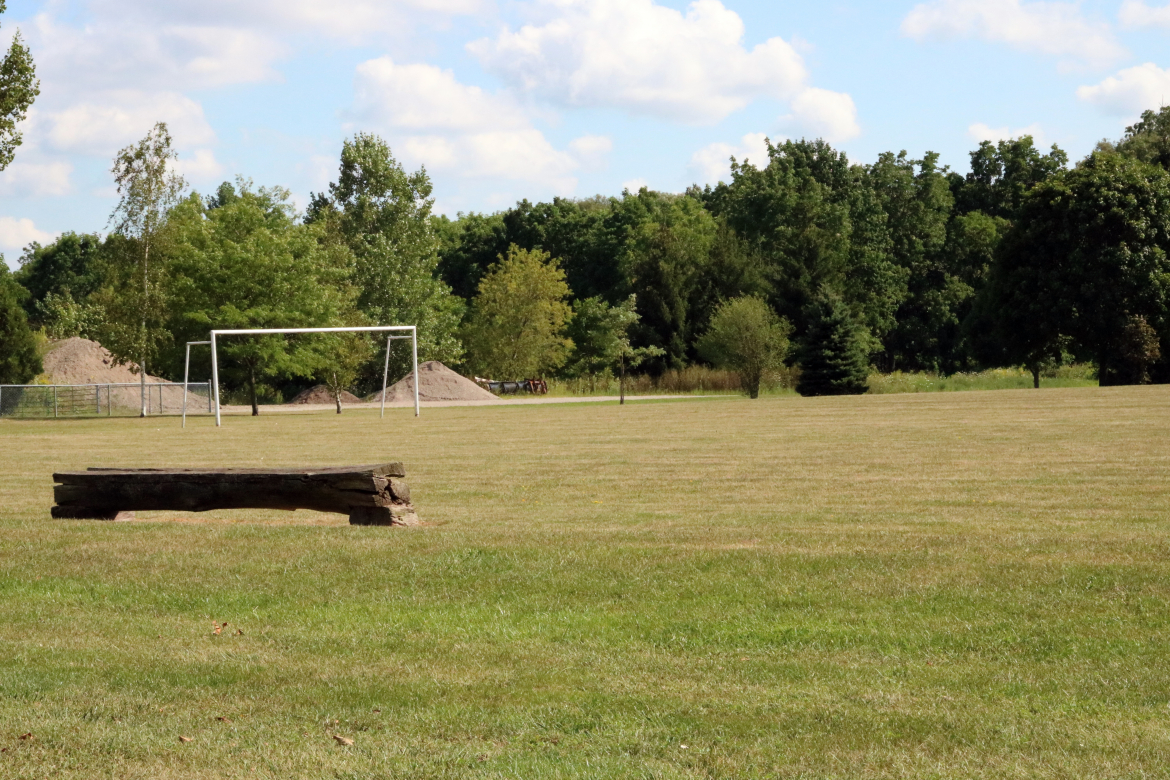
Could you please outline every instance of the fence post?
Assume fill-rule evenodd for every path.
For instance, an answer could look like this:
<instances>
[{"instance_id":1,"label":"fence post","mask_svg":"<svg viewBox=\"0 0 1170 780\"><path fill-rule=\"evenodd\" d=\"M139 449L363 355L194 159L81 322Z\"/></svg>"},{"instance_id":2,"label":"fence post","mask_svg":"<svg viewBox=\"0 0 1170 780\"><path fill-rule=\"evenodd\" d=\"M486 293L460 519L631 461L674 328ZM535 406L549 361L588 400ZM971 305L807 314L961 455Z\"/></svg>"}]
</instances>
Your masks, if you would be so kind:
<instances>
[{"instance_id":1,"label":"fence post","mask_svg":"<svg viewBox=\"0 0 1170 780\"><path fill-rule=\"evenodd\" d=\"M107 416L112 417L112 390L111 385L107 384Z\"/></svg>"},{"instance_id":2,"label":"fence post","mask_svg":"<svg viewBox=\"0 0 1170 780\"><path fill-rule=\"evenodd\" d=\"M100 416L100 386L95 385L95 415Z\"/></svg>"},{"instance_id":3,"label":"fence post","mask_svg":"<svg viewBox=\"0 0 1170 780\"><path fill-rule=\"evenodd\" d=\"M53 415L56 419L58 415L58 400L57 387L55 384L53 387Z\"/></svg>"}]
</instances>

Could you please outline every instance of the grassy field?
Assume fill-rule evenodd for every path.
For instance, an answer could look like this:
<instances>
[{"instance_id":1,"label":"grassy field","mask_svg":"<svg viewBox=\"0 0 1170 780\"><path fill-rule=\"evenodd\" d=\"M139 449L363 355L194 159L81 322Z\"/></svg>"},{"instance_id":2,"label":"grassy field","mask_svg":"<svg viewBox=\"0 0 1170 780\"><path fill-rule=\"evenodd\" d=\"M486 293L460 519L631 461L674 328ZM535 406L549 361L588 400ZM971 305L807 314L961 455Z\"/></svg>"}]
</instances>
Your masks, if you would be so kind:
<instances>
[{"instance_id":1,"label":"grassy field","mask_svg":"<svg viewBox=\"0 0 1170 780\"><path fill-rule=\"evenodd\" d=\"M181 432L176 419L0 422L0 777L621 778L841 778L1166 777L1170 768L1170 387L883 395L836 399L766 398L425 410L417 421L407 412L231 417L218 432L202 417ZM426 527L408 531L347 526L341 516L255 512L151 516L120 524L50 520L52 471L90 466L345 464L402 459Z\"/></svg>"}]
</instances>

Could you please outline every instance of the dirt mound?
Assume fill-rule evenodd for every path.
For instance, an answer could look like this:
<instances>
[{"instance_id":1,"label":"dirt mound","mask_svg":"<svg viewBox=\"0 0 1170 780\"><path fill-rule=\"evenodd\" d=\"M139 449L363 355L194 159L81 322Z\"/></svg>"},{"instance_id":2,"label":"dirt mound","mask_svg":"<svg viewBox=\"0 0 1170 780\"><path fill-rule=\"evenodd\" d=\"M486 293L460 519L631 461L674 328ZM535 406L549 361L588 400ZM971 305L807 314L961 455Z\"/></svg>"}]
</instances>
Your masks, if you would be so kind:
<instances>
[{"instance_id":1,"label":"dirt mound","mask_svg":"<svg viewBox=\"0 0 1170 780\"><path fill-rule=\"evenodd\" d=\"M53 385L96 385L139 384L142 378L135 371L136 363L118 365L108 350L97 342L77 337L72 337L54 343L43 359L44 373ZM148 374L146 378L147 388L147 405L150 413L177 412L183 408L183 388L174 386L150 389L150 385L168 381ZM108 398L116 407L136 408L141 402L141 391L134 386L102 390L102 399ZM193 405L206 404L206 388L201 388L202 401L192 396L189 402Z\"/></svg>"},{"instance_id":2,"label":"dirt mound","mask_svg":"<svg viewBox=\"0 0 1170 780\"><path fill-rule=\"evenodd\" d=\"M419 365L419 401L488 401L497 400L496 396L437 361L429 361ZM413 403L414 393L413 372L387 389L386 403ZM380 390L367 397L365 401L380 402L381 396Z\"/></svg>"},{"instance_id":3,"label":"dirt mound","mask_svg":"<svg viewBox=\"0 0 1170 780\"><path fill-rule=\"evenodd\" d=\"M44 372L54 384L81 384L136 383L140 381L139 375L132 370L138 368L135 364L117 365L109 352L97 342L77 337L54 342L44 360ZM166 381L147 374L146 382L153 383Z\"/></svg>"},{"instance_id":4,"label":"dirt mound","mask_svg":"<svg viewBox=\"0 0 1170 780\"><path fill-rule=\"evenodd\" d=\"M318 385L302 392L287 403L294 404L334 404L335 400L332 393L326 385ZM362 402L360 398L347 391L342 391L340 395L341 404L356 404Z\"/></svg>"}]
</instances>

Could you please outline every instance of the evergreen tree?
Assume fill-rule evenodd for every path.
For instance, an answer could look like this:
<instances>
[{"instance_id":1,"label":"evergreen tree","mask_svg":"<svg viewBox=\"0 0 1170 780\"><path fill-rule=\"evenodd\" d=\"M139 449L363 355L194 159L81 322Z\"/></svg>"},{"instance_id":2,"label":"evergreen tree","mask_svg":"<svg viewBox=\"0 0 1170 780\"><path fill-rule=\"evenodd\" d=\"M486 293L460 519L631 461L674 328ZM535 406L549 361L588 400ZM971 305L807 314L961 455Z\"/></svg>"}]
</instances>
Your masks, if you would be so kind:
<instances>
[{"instance_id":1,"label":"evergreen tree","mask_svg":"<svg viewBox=\"0 0 1170 780\"><path fill-rule=\"evenodd\" d=\"M848 307L838 295L823 291L806 309L805 314L808 329L800 344L798 355L801 374L796 390L804 396L862 394L868 391L867 381L869 370L867 358L866 335L854 319Z\"/></svg>"},{"instance_id":2,"label":"evergreen tree","mask_svg":"<svg viewBox=\"0 0 1170 780\"><path fill-rule=\"evenodd\" d=\"M42 365L35 338L28 324L26 316L21 304L21 288L12 280L1 257L0 260L0 384L26 384L42 371Z\"/></svg>"}]
</instances>

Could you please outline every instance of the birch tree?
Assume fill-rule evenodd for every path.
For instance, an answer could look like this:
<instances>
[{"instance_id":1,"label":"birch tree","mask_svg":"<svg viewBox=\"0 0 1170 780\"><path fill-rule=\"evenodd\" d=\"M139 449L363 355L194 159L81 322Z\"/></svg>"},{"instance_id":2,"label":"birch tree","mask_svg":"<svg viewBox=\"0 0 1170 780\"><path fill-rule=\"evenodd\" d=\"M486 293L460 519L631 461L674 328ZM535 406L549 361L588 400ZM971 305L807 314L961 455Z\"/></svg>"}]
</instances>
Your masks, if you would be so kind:
<instances>
[{"instance_id":1,"label":"birch tree","mask_svg":"<svg viewBox=\"0 0 1170 780\"><path fill-rule=\"evenodd\" d=\"M165 319L164 275L165 271L164 230L169 212L182 199L186 186L185 180L172 169L177 156L172 147L172 139L165 123L159 122L142 140L121 150L116 157L112 169L120 199L109 220L113 235L124 240L112 242L111 261L120 273L120 284L104 296L109 324L105 331L105 345L121 363L137 362L141 385L141 416L146 417L145 379L148 367L166 338Z\"/></svg>"}]
</instances>

